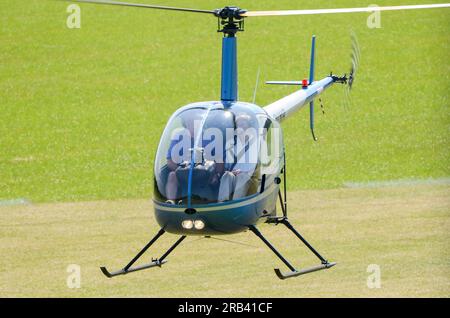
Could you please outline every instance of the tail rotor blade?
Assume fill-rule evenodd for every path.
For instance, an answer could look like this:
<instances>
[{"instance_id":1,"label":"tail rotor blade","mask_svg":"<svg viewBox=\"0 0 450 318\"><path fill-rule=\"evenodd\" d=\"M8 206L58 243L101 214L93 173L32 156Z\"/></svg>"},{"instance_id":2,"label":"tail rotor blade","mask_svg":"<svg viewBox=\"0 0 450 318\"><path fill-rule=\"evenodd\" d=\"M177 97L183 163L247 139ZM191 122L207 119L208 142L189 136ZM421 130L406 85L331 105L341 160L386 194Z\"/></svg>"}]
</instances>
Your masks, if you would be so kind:
<instances>
[{"instance_id":1,"label":"tail rotor blade","mask_svg":"<svg viewBox=\"0 0 450 318\"><path fill-rule=\"evenodd\" d=\"M352 30L351 35L351 43L352 41L351 47L352 45L351 52L351 68L349 76L348 85L349 90L353 89L352 88L353 82L355 78L359 65L360 61L360 50L358 41L355 33Z\"/></svg>"},{"instance_id":2,"label":"tail rotor blade","mask_svg":"<svg viewBox=\"0 0 450 318\"><path fill-rule=\"evenodd\" d=\"M351 101L351 96L349 87L345 87L343 91L344 91L344 95L343 102L344 108L347 112L349 110L352 102Z\"/></svg>"},{"instance_id":3,"label":"tail rotor blade","mask_svg":"<svg viewBox=\"0 0 450 318\"><path fill-rule=\"evenodd\" d=\"M359 45L357 37L355 33L351 30L351 52L350 56L351 58L351 62L350 71L347 84L344 90L344 107L347 111L349 109L352 103L351 96L351 92L355 78L356 74L358 70L361 58L361 54Z\"/></svg>"},{"instance_id":4,"label":"tail rotor blade","mask_svg":"<svg viewBox=\"0 0 450 318\"><path fill-rule=\"evenodd\" d=\"M355 33L352 30L351 34L352 48L352 52L357 62L357 64L359 63L361 52L360 54L360 49L358 41Z\"/></svg>"}]
</instances>

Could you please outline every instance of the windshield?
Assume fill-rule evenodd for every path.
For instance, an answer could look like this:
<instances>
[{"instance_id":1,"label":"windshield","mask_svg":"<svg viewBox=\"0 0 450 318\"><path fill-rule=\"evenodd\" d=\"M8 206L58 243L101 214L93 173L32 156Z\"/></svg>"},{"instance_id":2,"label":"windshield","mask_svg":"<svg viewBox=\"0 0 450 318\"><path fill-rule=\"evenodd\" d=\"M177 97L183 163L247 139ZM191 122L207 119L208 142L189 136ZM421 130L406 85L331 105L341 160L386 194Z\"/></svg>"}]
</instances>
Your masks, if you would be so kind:
<instances>
[{"instance_id":1,"label":"windshield","mask_svg":"<svg viewBox=\"0 0 450 318\"><path fill-rule=\"evenodd\" d=\"M172 116L167 125L162 136L156 157L154 173L155 179L155 200L166 203L180 205L192 205L223 202L242 198L257 193L260 189L261 179L260 140L267 140L260 132L259 127L267 123L259 118L261 110L242 103L237 103L230 107L224 107L220 102L204 104L194 104L183 107Z\"/></svg>"}]
</instances>

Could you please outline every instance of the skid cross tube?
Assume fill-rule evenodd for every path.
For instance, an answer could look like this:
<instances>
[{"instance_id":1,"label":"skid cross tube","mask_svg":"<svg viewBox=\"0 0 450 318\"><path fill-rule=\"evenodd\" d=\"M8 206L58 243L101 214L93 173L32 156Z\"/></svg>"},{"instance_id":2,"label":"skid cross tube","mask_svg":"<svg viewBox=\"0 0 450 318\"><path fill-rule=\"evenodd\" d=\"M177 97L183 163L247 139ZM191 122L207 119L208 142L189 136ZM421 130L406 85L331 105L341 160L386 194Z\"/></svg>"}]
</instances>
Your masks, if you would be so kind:
<instances>
[{"instance_id":1,"label":"skid cross tube","mask_svg":"<svg viewBox=\"0 0 450 318\"><path fill-rule=\"evenodd\" d=\"M131 267L148 249L151 245L157 241L165 232L162 228L142 249L123 269L114 272L110 272L104 267L100 267L100 268L104 275L110 278L115 276L128 274L128 273L146 269L151 268L156 266L160 267L167 262L165 259L187 236L182 236L158 259L153 259L150 263L138 266Z\"/></svg>"}]
</instances>

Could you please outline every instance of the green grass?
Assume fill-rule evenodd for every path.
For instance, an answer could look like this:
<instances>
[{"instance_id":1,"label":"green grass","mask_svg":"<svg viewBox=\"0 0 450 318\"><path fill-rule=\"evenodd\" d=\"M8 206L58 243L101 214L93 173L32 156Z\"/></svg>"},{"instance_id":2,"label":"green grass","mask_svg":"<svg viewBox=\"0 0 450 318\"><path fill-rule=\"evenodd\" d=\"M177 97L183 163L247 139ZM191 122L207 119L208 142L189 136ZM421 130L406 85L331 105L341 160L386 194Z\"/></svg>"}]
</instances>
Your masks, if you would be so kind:
<instances>
[{"instance_id":1,"label":"green grass","mask_svg":"<svg viewBox=\"0 0 450 318\"><path fill-rule=\"evenodd\" d=\"M82 29L72 31L65 26L67 4L55 1L7 1L0 2L0 158L0 199L26 198L34 202L71 201L150 197L152 185L152 164L159 137L170 114L188 102L218 99L220 71L220 35L215 33L216 19L204 16L104 6L82 5ZM317 116L318 143L314 143L309 135L307 113L301 113L284 123L291 189L338 188L345 181L360 181L440 177L449 177L449 81L450 9L382 13L382 29L367 29L366 14L247 19L245 32L239 35L239 70L240 98L245 101L251 100L257 69L261 66L261 81L273 79L300 79L307 76L310 36L316 34L318 43L317 74L324 76L331 72L347 72L349 64L349 29L356 31L361 46L362 60L349 111L344 110L342 87L334 87L324 95L326 116ZM306 4L289 1L246 1L238 4L250 10L361 6L371 1L318 1ZM258 91L257 104L265 105L291 92L293 88L261 86ZM216 8L229 2L203 0L194 2L198 8ZM377 5L408 4L408 1L380 1ZM170 1L171 5L188 6L184 1Z\"/></svg>"},{"instance_id":2,"label":"green grass","mask_svg":"<svg viewBox=\"0 0 450 318\"><path fill-rule=\"evenodd\" d=\"M236 243L229 243L211 239L188 237L168 258L168 263L161 268L155 268L112 279L105 278L98 267L104 265L113 270L121 268L158 230L152 212L150 200L129 200L41 204L0 208L0 224L4 224L0 238L0 265L0 297L236 297L450 297L449 238L450 186L419 186L375 189L308 190L290 193L290 220L320 252L331 261L337 261L338 265L331 269L283 281L276 277L273 268L287 269L250 231L226 238ZM297 267L306 267L318 264L318 260L302 246L294 236L282 227L265 225L259 228L275 246ZM159 257L166 248L176 240L175 235L164 235L141 260L146 262L152 257ZM68 276L66 269L72 263L81 267L81 289L69 289L66 283ZM381 272L381 289L367 288L367 269L370 264L379 264Z\"/></svg>"}]
</instances>

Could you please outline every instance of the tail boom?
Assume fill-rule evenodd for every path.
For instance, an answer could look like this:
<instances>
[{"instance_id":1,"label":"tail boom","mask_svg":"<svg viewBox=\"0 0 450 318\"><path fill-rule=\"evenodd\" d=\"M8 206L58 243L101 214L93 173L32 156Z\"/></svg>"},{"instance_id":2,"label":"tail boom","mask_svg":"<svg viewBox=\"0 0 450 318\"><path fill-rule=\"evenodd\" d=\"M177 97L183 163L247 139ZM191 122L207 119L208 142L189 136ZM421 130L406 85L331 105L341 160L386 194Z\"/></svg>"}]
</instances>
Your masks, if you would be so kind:
<instances>
[{"instance_id":1,"label":"tail boom","mask_svg":"<svg viewBox=\"0 0 450 318\"><path fill-rule=\"evenodd\" d=\"M311 101L320 94L327 88L331 86L335 81L335 77L329 76L317 81L316 81L307 86L307 88L301 89L270 104L264 107L264 109L270 116L279 121L281 121L293 114Z\"/></svg>"}]
</instances>

